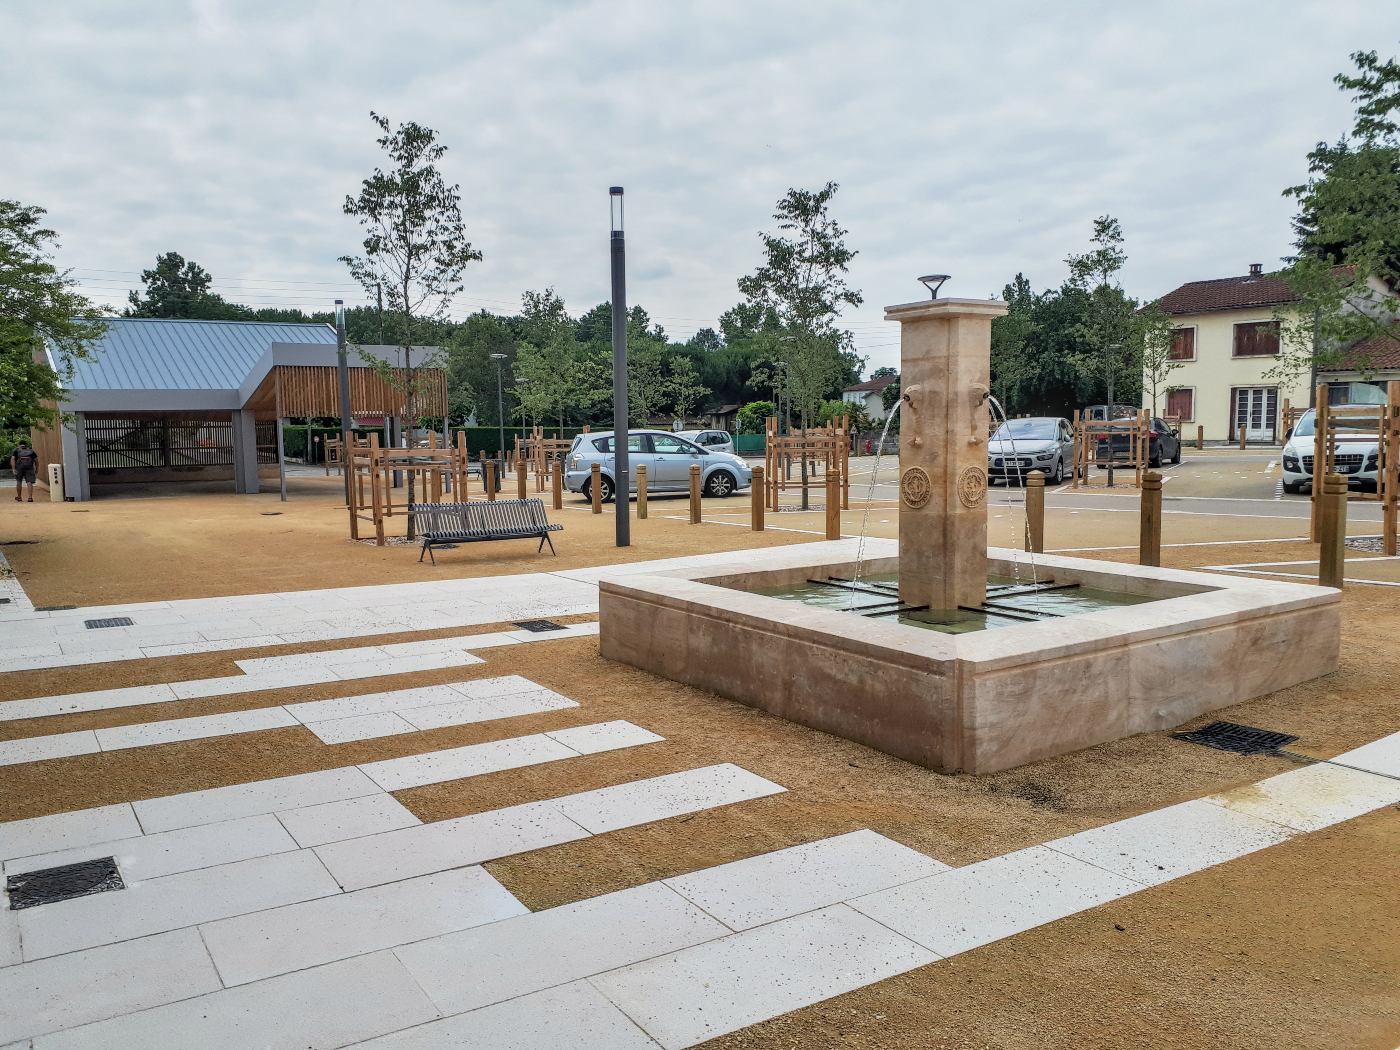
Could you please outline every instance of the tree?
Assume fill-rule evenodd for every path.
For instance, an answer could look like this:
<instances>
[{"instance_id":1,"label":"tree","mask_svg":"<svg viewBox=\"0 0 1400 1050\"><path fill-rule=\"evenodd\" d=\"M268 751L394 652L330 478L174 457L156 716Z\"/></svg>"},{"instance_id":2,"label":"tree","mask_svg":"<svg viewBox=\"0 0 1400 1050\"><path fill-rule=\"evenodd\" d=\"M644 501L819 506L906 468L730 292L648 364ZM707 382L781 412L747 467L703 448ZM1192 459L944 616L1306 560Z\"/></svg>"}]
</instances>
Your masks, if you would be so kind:
<instances>
[{"instance_id":1,"label":"tree","mask_svg":"<svg viewBox=\"0 0 1400 1050\"><path fill-rule=\"evenodd\" d=\"M1136 319L1136 327L1140 330L1142 374L1146 392L1150 397L1151 411L1153 416L1159 415L1159 392L1169 392L1172 387L1165 385L1170 373L1182 366L1183 362L1172 357L1174 320L1157 306L1149 306L1140 311Z\"/></svg>"},{"instance_id":2,"label":"tree","mask_svg":"<svg viewBox=\"0 0 1400 1050\"><path fill-rule=\"evenodd\" d=\"M676 355L671 358L669 369L669 392L674 416L678 419L685 420L694 414L710 391L700 380L698 372L688 357Z\"/></svg>"},{"instance_id":3,"label":"tree","mask_svg":"<svg viewBox=\"0 0 1400 1050\"><path fill-rule=\"evenodd\" d=\"M1293 222L1298 253L1281 273L1299 297L1297 302L1279 310L1283 352L1274 374L1285 377L1339 362L1355 344L1365 342L1372 355L1400 348L1400 331L1393 323L1400 310L1400 125L1400 64L1393 58L1383 63L1373 51L1352 53L1356 74L1338 74L1333 81L1352 96L1356 108L1352 130L1335 144L1319 143L1308 155L1308 180L1283 192L1298 202L1299 211ZM1372 365L1364 359L1352 362L1364 370Z\"/></svg>"},{"instance_id":4,"label":"tree","mask_svg":"<svg viewBox=\"0 0 1400 1050\"><path fill-rule=\"evenodd\" d=\"M357 197L346 196L343 212L358 219L365 232L362 255L340 257L367 294L382 287L387 309L401 318L402 379L386 368L379 369L385 378L403 387L410 448L415 444L419 378L412 358L414 319L443 320L453 297L464 289L462 280L466 265L483 257L468 241L461 213L459 185L448 185L436 166L446 152L433 130L411 121L392 129L387 118L371 111L371 118L383 134L376 141L393 163L387 172L379 167L364 181ZM407 501L414 501L414 472L408 472ZM410 516L407 536L414 538L413 524Z\"/></svg>"},{"instance_id":5,"label":"tree","mask_svg":"<svg viewBox=\"0 0 1400 1050\"><path fill-rule=\"evenodd\" d=\"M839 184L829 181L819 190L790 189L778 202L773 215L778 232L760 233L765 260L755 272L739 279L738 287L755 318L771 315L782 331L770 351L785 368L786 392L804 428L810 425L818 403L841 385L852 365L851 336L837 329L835 320L842 307L861 305L862 294L848 286L845 275L856 252L845 246L846 231L830 217L829 206ZM802 458L803 506L808 501L806 456Z\"/></svg>"},{"instance_id":6,"label":"tree","mask_svg":"<svg viewBox=\"0 0 1400 1050\"><path fill-rule=\"evenodd\" d=\"M776 415L777 409L773 402L761 400L750 402L741 407L736 417L736 427L739 433L752 434L761 434L765 432L767 419Z\"/></svg>"},{"instance_id":7,"label":"tree","mask_svg":"<svg viewBox=\"0 0 1400 1050\"><path fill-rule=\"evenodd\" d=\"M210 290L212 276L193 260L187 260L177 252L172 251L157 255L155 268L142 270L142 281L145 287L144 295L140 296L134 291L128 293L128 306L124 316L133 317L220 320L255 320L255 312L247 307L229 302Z\"/></svg>"},{"instance_id":8,"label":"tree","mask_svg":"<svg viewBox=\"0 0 1400 1050\"><path fill-rule=\"evenodd\" d=\"M721 350L724 345L722 337L711 327L702 327L687 341L686 346L704 353L711 353Z\"/></svg>"},{"instance_id":9,"label":"tree","mask_svg":"<svg viewBox=\"0 0 1400 1050\"><path fill-rule=\"evenodd\" d=\"M883 366L877 368L871 372L871 379L890 377L898 377L899 373L898 369L888 366Z\"/></svg>"},{"instance_id":10,"label":"tree","mask_svg":"<svg viewBox=\"0 0 1400 1050\"><path fill-rule=\"evenodd\" d=\"M1081 375L1098 381L1116 403L1130 403L1140 396L1142 380L1142 328L1135 321L1136 302L1123 292L1117 276L1126 263L1121 225L1116 218L1105 215L1095 219L1090 251L1067 257L1071 277L1069 282L1089 295L1089 310L1079 326L1079 349L1076 362Z\"/></svg>"},{"instance_id":11,"label":"tree","mask_svg":"<svg viewBox=\"0 0 1400 1050\"><path fill-rule=\"evenodd\" d=\"M74 361L90 356L92 342L102 335L106 327L96 309L75 290L67 273L58 270L51 259L57 246L57 233L43 224L44 208L0 198L0 430L18 431L52 426L59 414L56 405L62 398L62 385L71 377ZM42 352L47 345L57 370L49 368Z\"/></svg>"}]
</instances>

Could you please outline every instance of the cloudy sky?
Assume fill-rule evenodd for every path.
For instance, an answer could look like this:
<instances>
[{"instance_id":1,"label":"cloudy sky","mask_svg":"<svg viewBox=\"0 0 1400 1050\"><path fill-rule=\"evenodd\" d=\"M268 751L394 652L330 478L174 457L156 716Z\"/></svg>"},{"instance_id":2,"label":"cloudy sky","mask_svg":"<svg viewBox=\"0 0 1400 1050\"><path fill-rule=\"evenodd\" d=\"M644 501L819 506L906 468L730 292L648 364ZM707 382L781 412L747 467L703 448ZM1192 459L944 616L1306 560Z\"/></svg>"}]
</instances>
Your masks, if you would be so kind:
<instances>
[{"instance_id":1,"label":"cloudy sky","mask_svg":"<svg viewBox=\"0 0 1400 1050\"><path fill-rule=\"evenodd\" d=\"M858 252L850 277L866 302L846 318L872 367L896 361L895 335L880 307L920 297L918 273L953 273L947 294L984 298L1022 270L1037 288L1059 284L1097 214L1117 215L1127 234L1129 292L1155 296L1186 280L1232 275L1288 253L1290 205L1279 191L1302 177L1308 148L1347 129L1350 103L1329 81L1357 48L1396 53L1400 6L1367 0L1133 3L708 1L704 3L420 2L8 0L0 6L0 38L8 42L0 76L0 195L44 206L63 240L60 256L98 303L120 303L158 252L175 249L209 269L226 297L254 304L324 307L336 295L362 300L335 258L358 247L357 227L339 205L379 160L368 110L433 126L449 149L444 171L462 187L465 221L485 261L474 266L454 314L515 309L522 290L554 285L576 313L607 297L607 186L626 185L630 301L643 304L674 338L686 338L736 301L735 278L758 265L758 234L787 187L841 183L833 210Z\"/></svg>"}]
</instances>

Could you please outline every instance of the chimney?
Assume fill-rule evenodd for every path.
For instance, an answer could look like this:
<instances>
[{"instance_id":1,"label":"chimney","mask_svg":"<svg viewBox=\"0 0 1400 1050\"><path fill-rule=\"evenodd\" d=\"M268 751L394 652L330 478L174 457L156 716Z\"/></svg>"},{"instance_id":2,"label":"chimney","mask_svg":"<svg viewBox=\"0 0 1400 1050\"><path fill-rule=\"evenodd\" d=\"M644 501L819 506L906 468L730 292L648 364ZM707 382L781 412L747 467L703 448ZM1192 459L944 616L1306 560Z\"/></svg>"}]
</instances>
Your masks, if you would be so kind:
<instances>
[{"instance_id":1,"label":"chimney","mask_svg":"<svg viewBox=\"0 0 1400 1050\"><path fill-rule=\"evenodd\" d=\"M1249 266L1249 278L1258 278L1262 276L1262 263L1251 263Z\"/></svg>"}]
</instances>

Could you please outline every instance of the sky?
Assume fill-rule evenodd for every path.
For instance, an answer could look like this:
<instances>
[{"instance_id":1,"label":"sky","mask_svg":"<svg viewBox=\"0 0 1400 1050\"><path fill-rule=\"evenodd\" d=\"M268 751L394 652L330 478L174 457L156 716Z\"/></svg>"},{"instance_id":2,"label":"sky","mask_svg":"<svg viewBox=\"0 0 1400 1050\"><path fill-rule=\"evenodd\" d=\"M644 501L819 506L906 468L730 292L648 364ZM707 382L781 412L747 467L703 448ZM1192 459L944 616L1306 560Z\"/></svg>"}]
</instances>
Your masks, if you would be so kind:
<instances>
[{"instance_id":1,"label":"sky","mask_svg":"<svg viewBox=\"0 0 1400 1050\"><path fill-rule=\"evenodd\" d=\"M341 203L381 161L369 110L434 127L449 150L441 168L459 186L470 240L481 253L451 314L516 311L522 291L554 286L576 315L608 297L608 186L625 186L629 295L676 339L686 339L739 300L735 280L761 263L759 236L787 188L841 184L831 209L857 253L848 277L865 301L842 317L871 368L897 363L897 333L881 308L924 297L918 274L951 273L944 295L985 299L1023 271L1037 290L1061 283L1067 254L1085 250L1095 216L1116 215L1126 234L1125 289L1147 299L1187 281L1243 274L1254 261L1271 268L1289 252L1291 204L1280 192L1305 177L1307 150L1346 131L1352 105L1330 80L1359 48L1394 55L1400 35L1400 6L1367 0L1133 3L765 2L419 2L7 0L0 5L0 38L8 41L0 81L0 195L44 207L62 242L57 257L96 303L120 305L158 253L174 250L206 267L224 297L249 304L325 309L334 297L366 301L337 258L358 250L361 234Z\"/></svg>"}]
</instances>

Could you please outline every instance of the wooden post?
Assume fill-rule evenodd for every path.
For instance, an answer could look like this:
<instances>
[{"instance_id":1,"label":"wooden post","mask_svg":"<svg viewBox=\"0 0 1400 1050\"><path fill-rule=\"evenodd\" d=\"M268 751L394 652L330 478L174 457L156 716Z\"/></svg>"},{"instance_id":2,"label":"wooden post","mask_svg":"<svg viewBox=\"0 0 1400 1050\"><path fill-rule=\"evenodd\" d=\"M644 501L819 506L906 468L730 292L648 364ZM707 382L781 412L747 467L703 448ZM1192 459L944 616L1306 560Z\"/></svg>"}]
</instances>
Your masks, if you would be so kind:
<instances>
[{"instance_id":1,"label":"wooden post","mask_svg":"<svg viewBox=\"0 0 1400 1050\"><path fill-rule=\"evenodd\" d=\"M602 514L602 498L601 465L595 461L591 466L590 488L591 510L593 514Z\"/></svg>"},{"instance_id":2,"label":"wooden post","mask_svg":"<svg viewBox=\"0 0 1400 1050\"><path fill-rule=\"evenodd\" d=\"M1198 424L1197 427L1196 446L1197 450L1204 450L1204 426Z\"/></svg>"},{"instance_id":3,"label":"wooden post","mask_svg":"<svg viewBox=\"0 0 1400 1050\"><path fill-rule=\"evenodd\" d=\"M484 480L486 491L486 497L488 501L495 501L497 497L496 490L496 464L494 460L484 462Z\"/></svg>"},{"instance_id":4,"label":"wooden post","mask_svg":"<svg viewBox=\"0 0 1400 1050\"><path fill-rule=\"evenodd\" d=\"M527 482L527 472L528 462L526 458L522 456L517 459L516 467L517 483L517 498L522 500L526 499L528 495Z\"/></svg>"},{"instance_id":5,"label":"wooden post","mask_svg":"<svg viewBox=\"0 0 1400 1050\"><path fill-rule=\"evenodd\" d=\"M826 539L832 540L841 539L840 498L840 491L839 478L834 471L828 470L825 477L826 489Z\"/></svg>"},{"instance_id":6,"label":"wooden post","mask_svg":"<svg viewBox=\"0 0 1400 1050\"><path fill-rule=\"evenodd\" d=\"M639 520L645 520L648 516L647 489L647 469L645 464L638 464L636 468L637 480L637 516Z\"/></svg>"},{"instance_id":7,"label":"wooden post","mask_svg":"<svg viewBox=\"0 0 1400 1050\"><path fill-rule=\"evenodd\" d=\"M561 511L563 504L563 470L564 464L562 460L555 460L552 465L551 476L553 509Z\"/></svg>"},{"instance_id":8,"label":"wooden post","mask_svg":"<svg viewBox=\"0 0 1400 1050\"><path fill-rule=\"evenodd\" d=\"M1144 475L1140 503L1140 565L1160 566L1161 558L1162 502L1162 475L1156 471L1149 471Z\"/></svg>"},{"instance_id":9,"label":"wooden post","mask_svg":"<svg viewBox=\"0 0 1400 1050\"><path fill-rule=\"evenodd\" d=\"M1238 440L1240 450L1247 450L1247 424L1241 423L1238 429Z\"/></svg>"},{"instance_id":10,"label":"wooden post","mask_svg":"<svg viewBox=\"0 0 1400 1050\"><path fill-rule=\"evenodd\" d=\"M1346 524L1347 481L1342 475L1329 473L1324 476L1322 485L1323 495L1319 526L1320 551L1319 566L1319 585L1341 589L1343 585Z\"/></svg>"},{"instance_id":11,"label":"wooden post","mask_svg":"<svg viewBox=\"0 0 1400 1050\"><path fill-rule=\"evenodd\" d=\"M1030 471L1026 477L1025 500L1026 526L1025 550L1034 553L1042 553L1044 548L1045 482L1046 476L1043 471L1037 469Z\"/></svg>"},{"instance_id":12,"label":"wooden post","mask_svg":"<svg viewBox=\"0 0 1400 1050\"><path fill-rule=\"evenodd\" d=\"M753 475L751 485L751 527L753 531L765 531L764 514L766 504L766 488L765 469L761 466L755 466L752 471Z\"/></svg>"},{"instance_id":13,"label":"wooden post","mask_svg":"<svg viewBox=\"0 0 1400 1050\"><path fill-rule=\"evenodd\" d=\"M701 522L701 467L697 464L691 464L690 469L690 524L697 524Z\"/></svg>"}]
</instances>

